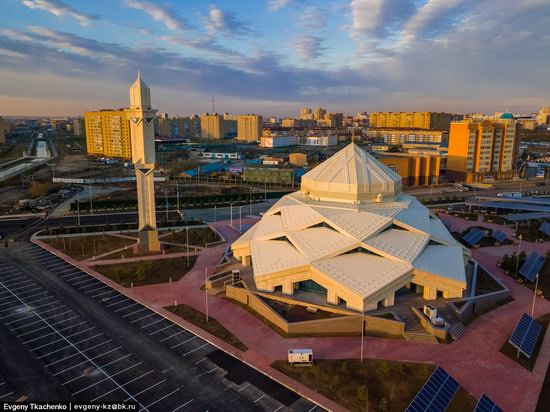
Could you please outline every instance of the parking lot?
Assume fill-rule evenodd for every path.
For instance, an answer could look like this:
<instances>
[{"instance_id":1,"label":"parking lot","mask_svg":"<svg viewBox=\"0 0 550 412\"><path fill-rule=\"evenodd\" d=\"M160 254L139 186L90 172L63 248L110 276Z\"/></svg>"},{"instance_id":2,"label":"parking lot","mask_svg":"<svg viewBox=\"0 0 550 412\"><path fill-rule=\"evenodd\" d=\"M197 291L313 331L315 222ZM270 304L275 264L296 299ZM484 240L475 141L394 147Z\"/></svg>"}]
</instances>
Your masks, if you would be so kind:
<instances>
[{"instance_id":1,"label":"parking lot","mask_svg":"<svg viewBox=\"0 0 550 412\"><path fill-rule=\"evenodd\" d=\"M128 339L141 341L148 349L145 358L109 330L87 318L86 314L63 302L19 268L9 264L0 264L0 322L10 329L33 354L71 394L75 399L88 401L111 400L134 400L140 402L143 410L158 411L195 410L216 410L220 405L237 410L284 410L307 411L320 409L315 405L213 346L201 338L124 295L51 253L28 243L21 252L46 270L49 274L81 296L82 309L89 298L116 322L132 332ZM177 362L170 361L170 366L161 369L149 358L168 354L177 357ZM177 379L170 379L166 371L175 368L182 370ZM146 340L154 341L153 345L147 346Z\"/></svg>"}]
</instances>

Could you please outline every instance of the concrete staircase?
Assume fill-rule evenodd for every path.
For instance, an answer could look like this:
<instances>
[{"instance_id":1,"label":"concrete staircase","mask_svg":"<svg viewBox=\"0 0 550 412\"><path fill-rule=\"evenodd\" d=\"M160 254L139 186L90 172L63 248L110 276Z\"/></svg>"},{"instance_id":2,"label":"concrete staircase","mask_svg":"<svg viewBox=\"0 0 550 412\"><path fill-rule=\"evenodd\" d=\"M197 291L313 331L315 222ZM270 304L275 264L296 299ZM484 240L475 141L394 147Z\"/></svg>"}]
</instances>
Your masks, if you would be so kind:
<instances>
[{"instance_id":1,"label":"concrete staircase","mask_svg":"<svg viewBox=\"0 0 550 412\"><path fill-rule=\"evenodd\" d=\"M413 342L428 343L437 344L439 343L436 337L433 335L426 333L408 332L404 332L403 336L404 336L405 340Z\"/></svg>"},{"instance_id":2,"label":"concrete staircase","mask_svg":"<svg viewBox=\"0 0 550 412\"><path fill-rule=\"evenodd\" d=\"M460 322L456 322L458 323L453 324L449 330L449 332L454 341L455 340L456 340L462 336L466 330L465 326Z\"/></svg>"}]
</instances>

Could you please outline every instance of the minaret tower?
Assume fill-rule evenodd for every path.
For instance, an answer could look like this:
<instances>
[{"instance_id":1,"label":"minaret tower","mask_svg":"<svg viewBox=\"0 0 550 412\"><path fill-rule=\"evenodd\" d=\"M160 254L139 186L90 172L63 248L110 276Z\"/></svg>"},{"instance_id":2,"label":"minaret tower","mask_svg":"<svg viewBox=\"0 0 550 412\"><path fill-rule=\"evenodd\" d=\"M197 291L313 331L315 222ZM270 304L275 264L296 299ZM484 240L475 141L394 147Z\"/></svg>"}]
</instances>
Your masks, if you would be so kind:
<instances>
[{"instance_id":1,"label":"minaret tower","mask_svg":"<svg viewBox=\"0 0 550 412\"><path fill-rule=\"evenodd\" d=\"M151 108L150 88L142 81L138 70L137 79L130 88L130 108L126 110L129 120L132 157L136 175L139 219L139 234L138 247L140 253L160 251L160 246L156 224L156 217L154 183L155 154L154 131L154 121L157 111Z\"/></svg>"}]
</instances>

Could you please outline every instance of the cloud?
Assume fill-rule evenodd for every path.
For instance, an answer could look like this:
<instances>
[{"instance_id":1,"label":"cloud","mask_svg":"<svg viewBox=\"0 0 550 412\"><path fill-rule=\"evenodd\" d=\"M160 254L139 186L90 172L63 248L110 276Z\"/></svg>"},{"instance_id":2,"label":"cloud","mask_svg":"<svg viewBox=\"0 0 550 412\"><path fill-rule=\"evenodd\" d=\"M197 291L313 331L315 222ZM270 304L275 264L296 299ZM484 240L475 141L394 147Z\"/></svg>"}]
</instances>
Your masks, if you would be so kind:
<instances>
[{"instance_id":1,"label":"cloud","mask_svg":"<svg viewBox=\"0 0 550 412\"><path fill-rule=\"evenodd\" d=\"M276 11L286 7L291 4L295 2L297 0L270 0L268 4L268 9L272 11Z\"/></svg>"},{"instance_id":2,"label":"cloud","mask_svg":"<svg viewBox=\"0 0 550 412\"><path fill-rule=\"evenodd\" d=\"M316 6L306 6L300 14L299 20L299 24L306 27L318 29L318 28L322 28L326 25L325 16L326 11Z\"/></svg>"},{"instance_id":3,"label":"cloud","mask_svg":"<svg viewBox=\"0 0 550 412\"><path fill-rule=\"evenodd\" d=\"M236 35L246 35L252 32L248 26L248 25L238 20L234 13L223 10L212 4L209 9L209 13L205 22L207 27L210 31L217 32L218 31Z\"/></svg>"},{"instance_id":4,"label":"cloud","mask_svg":"<svg viewBox=\"0 0 550 412\"><path fill-rule=\"evenodd\" d=\"M99 19L97 16L80 12L60 0L21 0L22 4L31 9L38 9L45 10L57 16L70 16L78 20L82 25L86 25L90 23L90 21Z\"/></svg>"},{"instance_id":5,"label":"cloud","mask_svg":"<svg viewBox=\"0 0 550 412\"><path fill-rule=\"evenodd\" d=\"M352 0L350 4L352 20L351 31L352 36L356 38L361 38L365 36L371 38L382 38L393 33L415 10L412 0Z\"/></svg>"},{"instance_id":6,"label":"cloud","mask_svg":"<svg viewBox=\"0 0 550 412\"><path fill-rule=\"evenodd\" d=\"M170 8L151 1L143 0L126 0L125 3L129 8L140 10L148 14L156 21L165 25L170 30L179 31L190 28L191 24L174 10Z\"/></svg>"},{"instance_id":7,"label":"cloud","mask_svg":"<svg viewBox=\"0 0 550 412\"><path fill-rule=\"evenodd\" d=\"M324 46L324 39L320 37L306 34L302 34L295 40L291 43L291 47L293 47L297 52L300 59L305 62L310 62L311 60L315 60L319 58L323 55L326 50Z\"/></svg>"}]
</instances>

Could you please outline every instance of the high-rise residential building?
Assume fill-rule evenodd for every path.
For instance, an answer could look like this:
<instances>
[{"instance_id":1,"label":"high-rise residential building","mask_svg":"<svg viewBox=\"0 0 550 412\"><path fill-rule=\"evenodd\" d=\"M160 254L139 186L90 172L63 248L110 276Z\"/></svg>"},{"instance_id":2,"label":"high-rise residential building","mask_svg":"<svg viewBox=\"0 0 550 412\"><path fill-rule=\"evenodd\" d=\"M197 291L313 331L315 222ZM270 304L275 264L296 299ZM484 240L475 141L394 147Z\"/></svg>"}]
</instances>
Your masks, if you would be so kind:
<instances>
[{"instance_id":1,"label":"high-rise residential building","mask_svg":"<svg viewBox=\"0 0 550 412\"><path fill-rule=\"evenodd\" d=\"M0 144L4 144L5 142L5 132L4 121L2 117L0 117Z\"/></svg>"},{"instance_id":2,"label":"high-rise residential building","mask_svg":"<svg viewBox=\"0 0 550 412\"><path fill-rule=\"evenodd\" d=\"M285 118L281 120L281 126L287 128L300 128L304 127L304 123L303 119Z\"/></svg>"},{"instance_id":3,"label":"high-rise residential building","mask_svg":"<svg viewBox=\"0 0 550 412\"><path fill-rule=\"evenodd\" d=\"M118 110L105 110L84 112L87 149L87 153L92 155L122 158L131 158L131 150L128 115L123 108Z\"/></svg>"},{"instance_id":4,"label":"high-rise residential building","mask_svg":"<svg viewBox=\"0 0 550 412\"><path fill-rule=\"evenodd\" d=\"M300 111L300 119L305 120L314 120L314 114L313 114L311 109L309 108L302 108Z\"/></svg>"},{"instance_id":5,"label":"high-rise residential building","mask_svg":"<svg viewBox=\"0 0 550 412\"><path fill-rule=\"evenodd\" d=\"M428 112L376 112L370 114L370 127L387 128L415 128L424 129L449 130L452 115L450 113Z\"/></svg>"},{"instance_id":6,"label":"high-rise residential building","mask_svg":"<svg viewBox=\"0 0 550 412\"><path fill-rule=\"evenodd\" d=\"M227 132L226 122L222 116L216 113L212 114L206 113L200 116L200 130L201 138L206 139L221 139L226 138Z\"/></svg>"},{"instance_id":7,"label":"high-rise residential building","mask_svg":"<svg viewBox=\"0 0 550 412\"><path fill-rule=\"evenodd\" d=\"M447 165L447 179L452 180L470 182L481 181L489 179L499 180L513 178L518 154L521 126L510 113L504 113L499 120L493 121L486 120L482 121L467 120L451 123L449 138L449 145Z\"/></svg>"},{"instance_id":8,"label":"high-rise residential building","mask_svg":"<svg viewBox=\"0 0 550 412\"><path fill-rule=\"evenodd\" d=\"M344 127L343 126L343 120L344 118L343 113L325 113L324 117L322 120L323 125L327 127L340 128Z\"/></svg>"},{"instance_id":9,"label":"high-rise residential building","mask_svg":"<svg viewBox=\"0 0 550 412\"><path fill-rule=\"evenodd\" d=\"M449 132L442 130L410 129L392 128L369 128L366 136L375 141L390 145L402 145L408 143L419 143L439 145L446 145L448 141Z\"/></svg>"},{"instance_id":10,"label":"high-rise residential building","mask_svg":"<svg viewBox=\"0 0 550 412\"><path fill-rule=\"evenodd\" d=\"M317 107L314 112L314 120L322 120L325 118L326 110L320 107Z\"/></svg>"},{"instance_id":11,"label":"high-rise residential building","mask_svg":"<svg viewBox=\"0 0 550 412\"><path fill-rule=\"evenodd\" d=\"M81 137L85 135L85 128L84 119L82 118L78 118L73 120L73 134Z\"/></svg>"},{"instance_id":12,"label":"high-rise residential building","mask_svg":"<svg viewBox=\"0 0 550 412\"><path fill-rule=\"evenodd\" d=\"M260 141L262 133L263 123L262 116L254 114L248 114L244 115L237 115L237 140L250 141Z\"/></svg>"},{"instance_id":13,"label":"high-rise residential building","mask_svg":"<svg viewBox=\"0 0 550 412\"><path fill-rule=\"evenodd\" d=\"M544 107L539 110L539 114L537 116L537 123L542 126L550 124L550 107Z\"/></svg>"}]
</instances>

